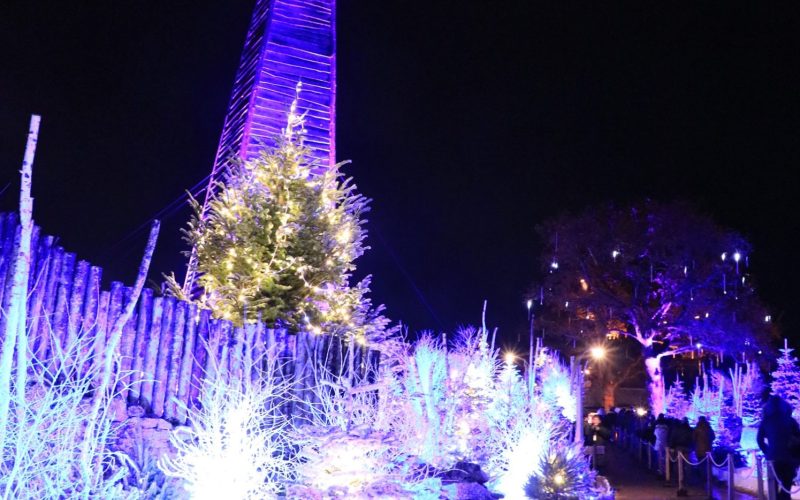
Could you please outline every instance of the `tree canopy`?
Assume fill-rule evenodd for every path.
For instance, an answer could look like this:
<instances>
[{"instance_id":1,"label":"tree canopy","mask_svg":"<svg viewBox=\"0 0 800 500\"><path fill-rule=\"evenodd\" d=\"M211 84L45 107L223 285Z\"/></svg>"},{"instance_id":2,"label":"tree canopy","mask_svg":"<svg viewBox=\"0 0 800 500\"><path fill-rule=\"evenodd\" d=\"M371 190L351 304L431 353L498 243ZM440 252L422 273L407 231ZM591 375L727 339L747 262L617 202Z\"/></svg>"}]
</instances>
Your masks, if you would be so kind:
<instances>
[{"instance_id":1,"label":"tree canopy","mask_svg":"<svg viewBox=\"0 0 800 500\"><path fill-rule=\"evenodd\" d=\"M619 337L633 339L641 345L651 383L651 397L659 399L655 406L663 405L663 377L659 361L664 357L692 352L742 356L753 353L768 344L772 325L765 307L758 299L749 267L752 248L742 235L721 226L686 203L659 203L650 200L629 207L601 206L576 215L563 215L547 221L538 229L546 244L541 264L543 278L534 293L540 306L536 316L537 328L574 341L589 343Z\"/></svg>"}]
</instances>

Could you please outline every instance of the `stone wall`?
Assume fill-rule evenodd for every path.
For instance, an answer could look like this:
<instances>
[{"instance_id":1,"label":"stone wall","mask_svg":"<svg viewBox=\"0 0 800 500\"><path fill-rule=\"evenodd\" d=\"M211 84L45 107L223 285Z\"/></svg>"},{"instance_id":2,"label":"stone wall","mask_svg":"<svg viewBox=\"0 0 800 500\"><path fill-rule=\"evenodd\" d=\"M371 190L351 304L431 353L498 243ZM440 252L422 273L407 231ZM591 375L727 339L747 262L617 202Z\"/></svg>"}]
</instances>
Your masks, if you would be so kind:
<instances>
[{"instance_id":1,"label":"stone wall","mask_svg":"<svg viewBox=\"0 0 800 500\"><path fill-rule=\"evenodd\" d=\"M112 404L112 421L118 426L113 447L114 451L118 451L126 454L140 466L148 460L157 461L162 455L174 456L176 450L170 442L170 434L177 426L164 419L146 416L144 408L138 405L127 406L123 400L119 399Z\"/></svg>"}]
</instances>

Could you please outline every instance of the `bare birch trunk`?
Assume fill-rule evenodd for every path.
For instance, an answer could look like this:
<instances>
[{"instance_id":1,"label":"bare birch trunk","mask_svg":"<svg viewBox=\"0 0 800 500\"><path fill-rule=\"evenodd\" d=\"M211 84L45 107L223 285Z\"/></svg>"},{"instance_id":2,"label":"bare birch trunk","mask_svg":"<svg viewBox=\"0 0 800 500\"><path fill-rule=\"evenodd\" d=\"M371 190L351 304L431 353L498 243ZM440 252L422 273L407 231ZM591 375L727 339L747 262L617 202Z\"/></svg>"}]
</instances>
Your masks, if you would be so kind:
<instances>
[{"instance_id":1,"label":"bare birch trunk","mask_svg":"<svg viewBox=\"0 0 800 500\"><path fill-rule=\"evenodd\" d=\"M160 227L160 222L154 219L148 240L129 302L109 333L109 341L106 347L103 362L102 377L99 385L96 389L96 393L91 412L88 418L82 448L82 457L81 464L84 481L91 476L92 467L98 473L102 473L102 468L95 465L88 455L91 445L91 441L96 428L101 406L107 395L105 393L108 388L111 377L114 355L121 338L122 332L125 325L131 317L144 285L149 269Z\"/></svg>"},{"instance_id":2,"label":"bare birch trunk","mask_svg":"<svg viewBox=\"0 0 800 500\"><path fill-rule=\"evenodd\" d=\"M11 393L11 377L15 346L17 353L16 392L18 410L24 418L25 389L27 374L27 355L28 347L26 330L26 306L31 256L32 217L33 201L31 197L32 169L41 117L32 114L21 173L20 206L20 236L15 263L11 299L9 310L5 312L7 319L0 359L0 453L4 449L6 440Z\"/></svg>"}]
</instances>

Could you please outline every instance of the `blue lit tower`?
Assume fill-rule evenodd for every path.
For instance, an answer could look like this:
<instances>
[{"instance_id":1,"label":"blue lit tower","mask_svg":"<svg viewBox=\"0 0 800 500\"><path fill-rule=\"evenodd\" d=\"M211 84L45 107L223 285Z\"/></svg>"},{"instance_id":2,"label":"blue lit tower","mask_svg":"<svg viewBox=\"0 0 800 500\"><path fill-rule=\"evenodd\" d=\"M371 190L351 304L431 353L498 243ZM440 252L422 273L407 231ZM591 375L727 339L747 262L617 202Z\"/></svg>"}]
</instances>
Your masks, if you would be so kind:
<instances>
[{"instance_id":1,"label":"blue lit tower","mask_svg":"<svg viewBox=\"0 0 800 500\"><path fill-rule=\"evenodd\" d=\"M212 179L220 172L231 155L247 158L253 156L263 144L271 144L286 124L286 119L298 82L302 82L303 91L297 109L306 113L307 144L323 166L334 162L335 85L335 0L257 0L236 77L214 165Z\"/></svg>"},{"instance_id":2,"label":"blue lit tower","mask_svg":"<svg viewBox=\"0 0 800 500\"><path fill-rule=\"evenodd\" d=\"M306 144L322 169L335 163L335 121L336 55L335 0L256 0L254 11L247 33L204 203L205 208L215 184L220 178L228 161L233 157L247 159L255 156L263 144L272 145L287 122L287 114L295 97L298 81L303 84L298 103L298 112L305 113ZM189 288L194 279L195 264L193 255L188 266L185 288Z\"/></svg>"}]
</instances>

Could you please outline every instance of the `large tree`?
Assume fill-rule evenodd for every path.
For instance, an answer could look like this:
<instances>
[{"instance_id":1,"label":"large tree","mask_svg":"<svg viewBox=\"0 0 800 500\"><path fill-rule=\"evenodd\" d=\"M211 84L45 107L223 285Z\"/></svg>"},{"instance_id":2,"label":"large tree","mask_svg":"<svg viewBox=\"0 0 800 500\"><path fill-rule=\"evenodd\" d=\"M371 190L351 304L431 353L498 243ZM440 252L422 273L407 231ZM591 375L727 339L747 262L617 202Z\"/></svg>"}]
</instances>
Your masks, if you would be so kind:
<instances>
[{"instance_id":1,"label":"large tree","mask_svg":"<svg viewBox=\"0 0 800 500\"><path fill-rule=\"evenodd\" d=\"M360 339L383 332L388 321L381 314L382 306L374 308L369 299L369 277L356 284L350 283L356 260L367 248L363 243L366 233L363 216L368 209L368 200L357 192L352 180L341 173L340 164L324 169L314 162L304 141L304 116L295 114L296 100L289 114L288 123L274 147L264 147L254 159L232 162L205 210L193 200L195 212L185 233L186 239L196 252L198 277L197 282L203 292L198 303L211 309L216 317L229 319L237 323L260 318L268 324L311 331L353 335ZM175 295L188 299L173 276L168 278L168 286Z\"/></svg>"},{"instance_id":2,"label":"large tree","mask_svg":"<svg viewBox=\"0 0 800 500\"><path fill-rule=\"evenodd\" d=\"M647 201L622 208L610 205L595 208L576 215L564 215L551 219L539 228L545 243L541 266L543 281L534 289L539 305L536 319L538 328L585 345L614 336L630 338L639 344L648 376L652 409L658 413L664 409L664 379L661 360L667 356L678 356L694 351L694 355L740 355L756 351L767 343L770 326L765 310L755 294L749 271L751 246L741 235L725 228L685 203L661 203Z\"/></svg>"}]
</instances>

